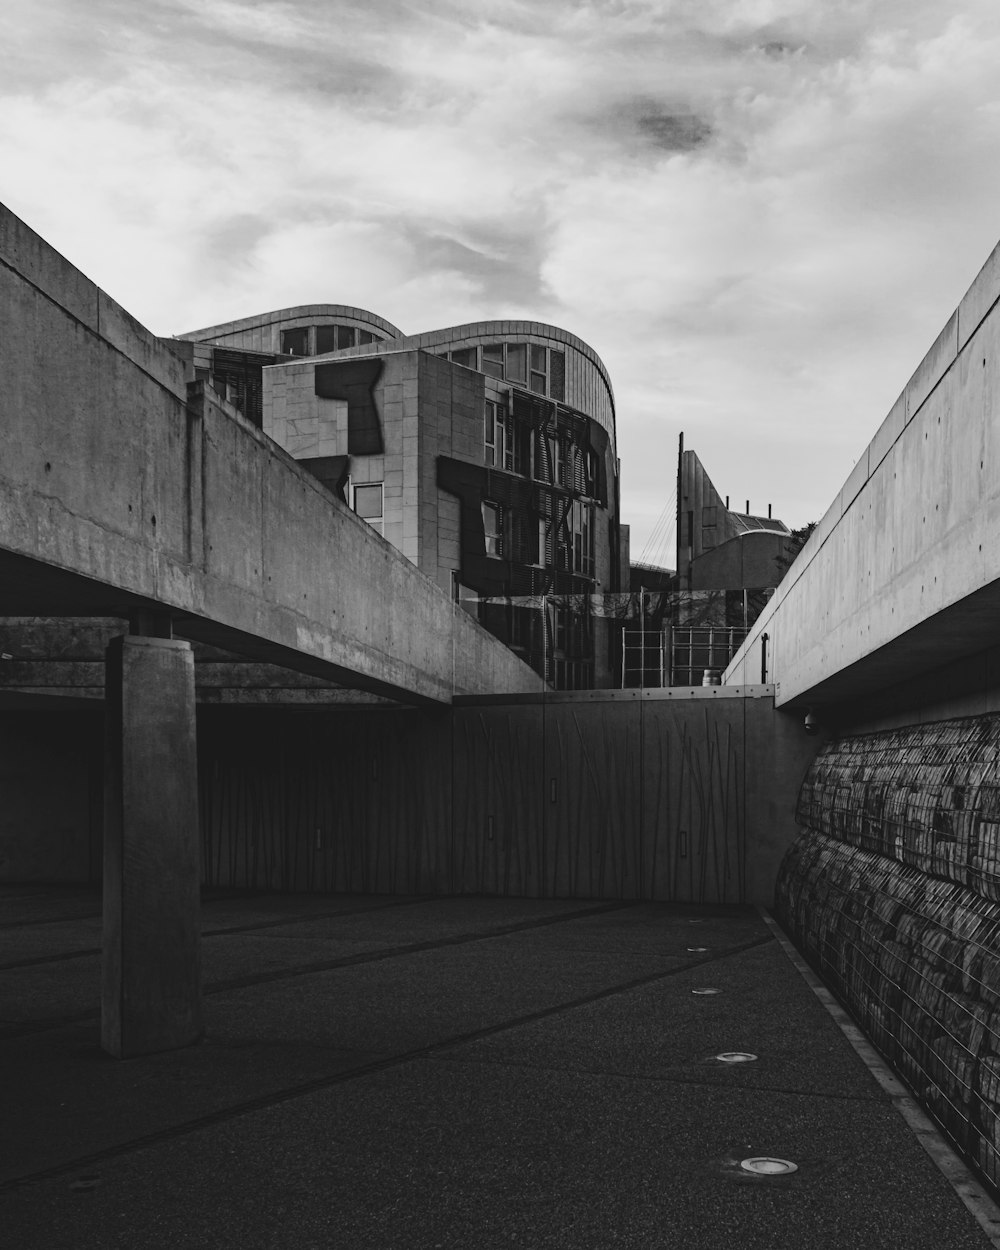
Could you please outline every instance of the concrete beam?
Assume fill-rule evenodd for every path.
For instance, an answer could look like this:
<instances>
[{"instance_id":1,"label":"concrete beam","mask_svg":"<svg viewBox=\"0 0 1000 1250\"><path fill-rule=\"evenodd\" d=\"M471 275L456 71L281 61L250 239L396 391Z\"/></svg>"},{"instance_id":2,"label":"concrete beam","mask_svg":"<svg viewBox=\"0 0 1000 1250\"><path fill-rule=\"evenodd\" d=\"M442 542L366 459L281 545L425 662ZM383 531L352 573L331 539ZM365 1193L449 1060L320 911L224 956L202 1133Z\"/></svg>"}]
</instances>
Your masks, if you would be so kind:
<instances>
[{"instance_id":1,"label":"concrete beam","mask_svg":"<svg viewBox=\"0 0 1000 1250\"><path fill-rule=\"evenodd\" d=\"M453 605L448 596L262 433L200 384L188 388L184 363L5 209L0 208L0 334L5 348L0 393L0 615L95 615L129 617L142 609L167 609L176 634L377 694L424 703L447 702L453 694L536 690L540 679L517 657Z\"/></svg>"},{"instance_id":2,"label":"concrete beam","mask_svg":"<svg viewBox=\"0 0 1000 1250\"><path fill-rule=\"evenodd\" d=\"M989 648L994 643L1000 590L1000 314L996 300L1000 287L1000 272L995 253L920 365L774 595L723 679L737 685L759 674L763 635L768 635L768 678L775 683L777 706L838 703L919 678L922 673Z\"/></svg>"}]
</instances>

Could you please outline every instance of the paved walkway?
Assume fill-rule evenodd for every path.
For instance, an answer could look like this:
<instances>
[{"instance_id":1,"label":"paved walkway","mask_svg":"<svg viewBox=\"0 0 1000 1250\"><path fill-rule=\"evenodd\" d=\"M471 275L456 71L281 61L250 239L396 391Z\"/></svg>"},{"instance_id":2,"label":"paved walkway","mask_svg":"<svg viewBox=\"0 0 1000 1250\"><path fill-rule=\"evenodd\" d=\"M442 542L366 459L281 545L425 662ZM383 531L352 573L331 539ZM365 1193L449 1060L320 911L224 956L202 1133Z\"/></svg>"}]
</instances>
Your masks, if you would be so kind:
<instances>
[{"instance_id":1,"label":"paved walkway","mask_svg":"<svg viewBox=\"0 0 1000 1250\"><path fill-rule=\"evenodd\" d=\"M340 1250L509 1247L722 1249L981 1250L991 1244L756 911L574 901L261 896L209 900L204 909L207 1039L186 1051L123 1062L105 1059L98 1049L99 921L96 897L78 890L0 889L0 1049L5 1103L0 1138L0 1243L15 1250L333 1248ZM753 1177L738 1167L749 1156L775 1156L797 1162L798 1171L786 1177ZM731 1050L756 1053L757 1061L727 1065L715 1057Z\"/></svg>"}]
</instances>

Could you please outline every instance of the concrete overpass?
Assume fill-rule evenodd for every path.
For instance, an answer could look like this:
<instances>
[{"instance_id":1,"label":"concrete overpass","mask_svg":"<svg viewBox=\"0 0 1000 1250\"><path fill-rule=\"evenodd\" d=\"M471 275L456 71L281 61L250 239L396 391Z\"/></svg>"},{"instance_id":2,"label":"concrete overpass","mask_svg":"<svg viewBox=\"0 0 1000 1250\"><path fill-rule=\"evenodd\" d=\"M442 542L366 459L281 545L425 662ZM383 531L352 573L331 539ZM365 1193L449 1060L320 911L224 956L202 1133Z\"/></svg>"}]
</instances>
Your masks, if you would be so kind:
<instances>
[{"instance_id":1,"label":"concrete overpass","mask_svg":"<svg viewBox=\"0 0 1000 1250\"><path fill-rule=\"evenodd\" d=\"M201 383L191 383L180 360L10 212L0 206L0 616L93 616L129 618L131 632L108 649L103 1043L113 1054L132 1054L182 1044L200 1033L197 936L198 854L193 665L189 640L209 642L244 656L404 701L444 707L457 695L537 691L539 678L288 456Z\"/></svg>"},{"instance_id":2,"label":"concrete overpass","mask_svg":"<svg viewBox=\"0 0 1000 1250\"><path fill-rule=\"evenodd\" d=\"M765 679L775 684L777 706L824 709L822 716L858 718L860 706L927 708L937 687L949 713L984 711L997 704L987 689L995 683L994 647L1000 610L1000 379L1000 249L998 245L914 373L774 595L723 679L730 684Z\"/></svg>"}]
</instances>

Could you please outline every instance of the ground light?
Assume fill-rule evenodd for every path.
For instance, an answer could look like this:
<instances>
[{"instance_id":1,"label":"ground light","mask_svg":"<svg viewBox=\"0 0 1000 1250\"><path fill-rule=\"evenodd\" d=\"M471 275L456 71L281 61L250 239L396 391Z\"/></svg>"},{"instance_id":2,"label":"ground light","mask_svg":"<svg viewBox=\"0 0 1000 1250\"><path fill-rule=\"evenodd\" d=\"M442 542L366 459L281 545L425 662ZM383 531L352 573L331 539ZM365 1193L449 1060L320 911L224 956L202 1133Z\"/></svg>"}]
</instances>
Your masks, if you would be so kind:
<instances>
[{"instance_id":1,"label":"ground light","mask_svg":"<svg viewBox=\"0 0 1000 1250\"><path fill-rule=\"evenodd\" d=\"M742 1170L758 1175L773 1176L790 1174L797 1171L798 1167L794 1162L772 1157L751 1157L741 1161L740 1166Z\"/></svg>"}]
</instances>

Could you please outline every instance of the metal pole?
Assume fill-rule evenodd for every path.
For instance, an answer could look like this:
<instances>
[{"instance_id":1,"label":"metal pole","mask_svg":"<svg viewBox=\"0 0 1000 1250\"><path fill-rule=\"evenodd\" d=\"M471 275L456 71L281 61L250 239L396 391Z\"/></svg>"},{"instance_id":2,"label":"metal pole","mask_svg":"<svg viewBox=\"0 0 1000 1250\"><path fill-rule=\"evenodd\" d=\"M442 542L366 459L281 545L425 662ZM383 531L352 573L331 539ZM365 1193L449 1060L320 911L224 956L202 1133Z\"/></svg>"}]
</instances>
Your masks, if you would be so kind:
<instances>
[{"instance_id":1,"label":"metal pole","mask_svg":"<svg viewBox=\"0 0 1000 1250\"><path fill-rule=\"evenodd\" d=\"M645 626L644 593L640 591L640 679L639 688L644 689L645 671Z\"/></svg>"}]
</instances>

